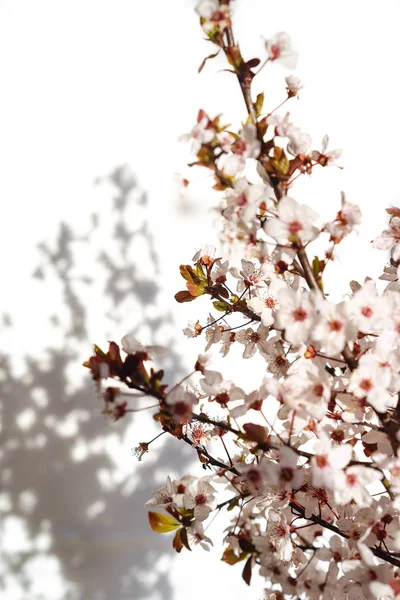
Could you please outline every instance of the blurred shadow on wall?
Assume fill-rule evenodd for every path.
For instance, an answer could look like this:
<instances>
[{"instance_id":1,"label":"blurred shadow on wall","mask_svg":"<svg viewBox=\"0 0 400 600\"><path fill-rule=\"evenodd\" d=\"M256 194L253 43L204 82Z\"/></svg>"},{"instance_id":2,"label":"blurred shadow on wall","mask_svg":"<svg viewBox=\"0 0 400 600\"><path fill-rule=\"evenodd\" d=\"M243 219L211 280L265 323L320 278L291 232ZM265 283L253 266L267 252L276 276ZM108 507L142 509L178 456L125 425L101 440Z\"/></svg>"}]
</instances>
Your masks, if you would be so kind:
<instances>
[{"instance_id":1,"label":"blurred shadow on wall","mask_svg":"<svg viewBox=\"0 0 400 600\"><path fill-rule=\"evenodd\" d=\"M140 189L132 172L124 165L105 178L113 190L112 207L105 210L102 217L93 213L89 232L78 236L68 224L61 222L55 243L40 243L41 260L33 276L44 286L58 286L63 309L48 316L52 327L61 332L62 344L46 349L45 356L27 358L25 376L17 376L7 355L0 358L0 414L2 421L0 460L2 465L0 496L1 537L0 582L1 598L29 600L137 600L153 598L174 599L168 575L168 563L172 558L171 538L157 535L150 530L144 503L159 485L161 476L173 468L180 473L192 456L171 438L163 446L155 464L144 460L139 464L131 454L131 446L150 439L134 428L138 416L112 424L101 415L93 384L89 375L73 390L70 368L76 366L84 348L89 357L93 340L89 340L89 321L96 302L106 298L109 307L108 322L111 340L113 325L122 321L124 312L134 310L137 322L146 321L153 333L170 322L171 314L154 315L154 307L160 292L155 275L159 268L155 243L151 235L146 195ZM102 278L79 272L79 264L83 249L103 274ZM178 357L171 352L168 367L173 382L180 374ZM147 274L139 273L137 265L147 254ZM109 237L99 230L101 218L108 224ZM2 326L13 327L6 316ZM122 468L118 462L121 452L124 458ZM96 235L101 244L93 244ZM140 217L132 219L129 212ZM164 340L172 348L171 340ZM152 415L145 413L149 422Z\"/></svg>"}]
</instances>

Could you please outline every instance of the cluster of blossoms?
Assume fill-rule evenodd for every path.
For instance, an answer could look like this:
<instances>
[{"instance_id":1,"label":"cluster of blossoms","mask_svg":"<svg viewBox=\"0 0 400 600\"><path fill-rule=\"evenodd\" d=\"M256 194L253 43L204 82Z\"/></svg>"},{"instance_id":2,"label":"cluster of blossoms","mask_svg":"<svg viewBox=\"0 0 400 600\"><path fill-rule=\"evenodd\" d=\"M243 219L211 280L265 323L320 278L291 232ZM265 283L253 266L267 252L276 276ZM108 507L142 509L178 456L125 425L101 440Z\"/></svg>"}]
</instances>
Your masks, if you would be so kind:
<instances>
[{"instance_id":1,"label":"cluster of blossoms","mask_svg":"<svg viewBox=\"0 0 400 600\"><path fill-rule=\"evenodd\" d=\"M386 267L378 287L370 278L361 285L353 281L343 300L334 304L324 295L324 271L341 241L361 222L360 209L342 196L341 208L331 222L322 223L315 211L293 199L291 190L297 177L336 163L341 151L328 149L327 135L320 150L312 150L311 137L292 124L289 113L262 115L263 94L253 100L250 86L260 59L244 60L233 37L230 1L204 0L196 7L204 33L226 56L243 94L249 116L236 134L201 110L190 136L197 165L210 169L221 196L222 238L242 253L241 263L233 266L210 245L200 249L190 264L179 267L186 287L175 295L178 302L192 302L202 296L210 297L213 311L203 322L191 321L183 331L188 338L205 336L205 352L216 345L225 357L233 345L239 346L246 361L258 354L265 362L259 387L245 390L210 368L207 355L198 356L192 373L169 390L163 382L163 373L147 366L160 349L144 347L130 334L121 341L125 359L113 341L106 353L97 347L87 363L104 402L104 412L117 420L127 413L129 399L145 395L156 400L155 418L163 431L195 449L207 476L169 479L146 504L165 511L148 513L152 529L161 533L174 531L173 546L177 552L198 544L208 550L213 541L206 535L207 521L224 508L231 512L232 522L224 538L226 546L222 559L232 566L242 562L242 578L249 584L254 567L265 578L268 597L313 599L400 598L400 288L398 268L400 260L400 209L389 208L389 227L372 243L377 249L392 250L391 264ZM289 37L282 33L267 41L265 63L294 56ZM293 74L286 79L286 101L297 96L301 83ZM309 259L309 246L318 238L326 240L326 254ZM244 172L251 161L257 164L258 179L250 181ZM141 442L134 451L140 460L148 450L150 442ZM196 378L196 388L184 383L189 377ZM107 384L109 379L117 380L124 389Z\"/></svg>"}]
</instances>

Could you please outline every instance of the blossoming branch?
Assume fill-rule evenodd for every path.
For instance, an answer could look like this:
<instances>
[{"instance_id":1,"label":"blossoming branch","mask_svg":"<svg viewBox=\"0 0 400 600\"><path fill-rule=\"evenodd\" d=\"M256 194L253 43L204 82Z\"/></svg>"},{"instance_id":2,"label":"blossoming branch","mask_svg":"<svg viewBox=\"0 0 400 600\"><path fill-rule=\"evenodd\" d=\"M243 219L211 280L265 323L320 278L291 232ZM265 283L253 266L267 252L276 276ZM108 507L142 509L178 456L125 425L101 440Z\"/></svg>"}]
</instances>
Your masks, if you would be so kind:
<instances>
[{"instance_id":1,"label":"blossoming branch","mask_svg":"<svg viewBox=\"0 0 400 600\"><path fill-rule=\"evenodd\" d=\"M369 278L362 285L352 281L347 294L338 304L327 300L323 278L328 263L335 260L337 248L361 221L360 209L343 197L333 220L323 224L313 209L297 202L292 191L299 177L312 176L314 170L336 165L342 152L330 148L328 135L315 150L310 136L294 124L286 108L303 87L295 73L286 77L281 105L264 109L264 94L252 94L252 81L270 62L294 62L295 53L288 35L281 32L266 41L264 57L244 59L232 28L232 1L202 0L196 8L203 31L216 50L204 60L199 70L221 52L244 100L245 114L240 131L233 131L222 120L200 109L194 128L184 139L192 140L193 164L208 169L220 194L221 251L210 245L199 250L190 263L179 267L185 287L175 295L177 302L193 302L203 296L210 300L210 315L194 319L183 331L187 338L204 337L206 351L215 346L226 357L233 345L241 347L244 361L258 354L265 362L259 387L243 389L210 367L208 355L197 356L192 373L168 390L163 371L154 367L160 347L144 347L131 332L123 338L121 347L112 341L106 352L95 346L95 354L85 363L96 383L105 414L116 420L133 411L149 409L160 426L160 434L154 440L139 443L135 452L140 461L156 439L165 433L192 447L205 471L202 477L188 475L179 480L171 478L148 500L150 526L158 533L175 532L171 543L177 552L200 545L207 550L213 541L205 534L210 521L224 509L232 515L230 530L224 533L225 549L222 560L231 565L242 563L242 576L249 585L254 567L264 579L269 598L341 599L366 598L400 598L400 432L400 291L398 266L400 259L400 209L389 208L389 226L372 244L393 254L382 275L380 287ZM230 245L242 254L241 263L233 265L223 256ZM317 238L325 243L324 256L312 255L312 244ZM152 403L141 406L144 396Z\"/></svg>"}]
</instances>

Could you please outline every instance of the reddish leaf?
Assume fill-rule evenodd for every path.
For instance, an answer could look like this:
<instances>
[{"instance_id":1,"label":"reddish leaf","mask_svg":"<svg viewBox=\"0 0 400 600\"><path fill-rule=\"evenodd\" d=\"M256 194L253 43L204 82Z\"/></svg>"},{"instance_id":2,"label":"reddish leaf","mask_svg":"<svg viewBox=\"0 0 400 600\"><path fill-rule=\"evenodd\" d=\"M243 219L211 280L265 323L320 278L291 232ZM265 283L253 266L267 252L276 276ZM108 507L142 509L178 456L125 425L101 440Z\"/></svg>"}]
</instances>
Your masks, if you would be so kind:
<instances>
[{"instance_id":1,"label":"reddish leaf","mask_svg":"<svg viewBox=\"0 0 400 600\"><path fill-rule=\"evenodd\" d=\"M263 426L257 424L251 423L247 423L242 426L246 433L246 437L249 441L253 441L259 443L264 443L268 437L268 433L267 429Z\"/></svg>"},{"instance_id":2,"label":"reddish leaf","mask_svg":"<svg viewBox=\"0 0 400 600\"><path fill-rule=\"evenodd\" d=\"M386 209L386 212L391 215L395 216L400 217L400 209L395 207L393 207Z\"/></svg>"},{"instance_id":3,"label":"reddish leaf","mask_svg":"<svg viewBox=\"0 0 400 600\"><path fill-rule=\"evenodd\" d=\"M199 68L198 69L198 73L201 73L205 65L208 60L213 58L217 56L219 54L220 50L217 51L217 52L210 55L205 58L204 59L201 64Z\"/></svg>"},{"instance_id":4,"label":"reddish leaf","mask_svg":"<svg viewBox=\"0 0 400 600\"><path fill-rule=\"evenodd\" d=\"M180 553L183 547L183 543L181 537L181 533L183 530L184 529L180 529L178 530L177 530L173 539L172 547L176 550L176 552Z\"/></svg>"},{"instance_id":5,"label":"reddish leaf","mask_svg":"<svg viewBox=\"0 0 400 600\"><path fill-rule=\"evenodd\" d=\"M186 290L184 290L179 292L175 295L175 297L176 301L180 303L189 302L195 300L195 297Z\"/></svg>"},{"instance_id":6,"label":"reddish leaf","mask_svg":"<svg viewBox=\"0 0 400 600\"><path fill-rule=\"evenodd\" d=\"M252 556L251 554L247 561L243 570L242 575L243 580L249 585L250 585L251 578L252 574Z\"/></svg>"}]
</instances>

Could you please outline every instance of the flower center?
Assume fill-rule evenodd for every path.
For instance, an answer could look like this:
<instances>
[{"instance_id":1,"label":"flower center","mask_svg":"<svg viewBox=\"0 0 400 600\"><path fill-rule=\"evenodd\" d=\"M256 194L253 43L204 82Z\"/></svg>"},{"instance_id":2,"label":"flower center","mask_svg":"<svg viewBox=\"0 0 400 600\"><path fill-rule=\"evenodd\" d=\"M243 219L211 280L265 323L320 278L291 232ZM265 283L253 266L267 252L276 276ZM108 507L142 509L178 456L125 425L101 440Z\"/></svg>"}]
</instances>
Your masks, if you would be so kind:
<instances>
[{"instance_id":1,"label":"flower center","mask_svg":"<svg viewBox=\"0 0 400 600\"><path fill-rule=\"evenodd\" d=\"M295 235L300 231L304 228L303 227L302 224L298 221L293 221L289 224L288 228L291 235Z\"/></svg>"},{"instance_id":2,"label":"flower center","mask_svg":"<svg viewBox=\"0 0 400 600\"><path fill-rule=\"evenodd\" d=\"M364 306L363 308L362 306L361 313L362 315L367 318L371 318L373 314L373 310L368 306Z\"/></svg>"},{"instance_id":3,"label":"flower center","mask_svg":"<svg viewBox=\"0 0 400 600\"><path fill-rule=\"evenodd\" d=\"M329 322L329 326L331 331L336 331L336 332L340 331L343 327L343 323L340 321L336 319L334 319Z\"/></svg>"},{"instance_id":4,"label":"flower center","mask_svg":"<svg viewBox=\"0 0 400 600\"><path fill-rule=\"evenodd\" d=\"M202 505L206 504L207 500L207 498L205 494L200 494L202 493L195 495L195 501L196 505Z\"/></svg>"},{"instance_id":5,"label":"flower center","mask_svg":"<svg viewBox=\"0 0 400 600\"><path fill-rule=\"evenodd\" d=\"M270 297L266 299L265 302L266 307L271 309L272 311L276 306L276 301L271 297Z\"/></svg>"},{"instance_id":6,"label":"flower center","mask_svg":"<svg viewBox=\"0 0 400 600\"><path fill-rule=\"evenodd\" d=\"M292 481L294 477L294 472L292 468L290 467L283 467L281 470L281 474L280 476L281 480L288 482Z\"/></svg>"},{"instance_id":7,"label":"flower center","mask_svg":"<svg viewBox=\"0 0 400 600\"><path fill-rule=\"evenodd\" d=\"M353 473L349 473L351 474L346 474L346 478L348 485L353 486L355 485L357 481L357 476Z\"/></svg>"},{"instance_id":8,"label":"flower center","mask_svg":"<svg viewBox=\"0 0 400 600\"><path fill-rule=\"evenodd\" d=\"M318 383L314 385L313 390L313 394L316 396L321 398L323 395L324 389L322 384L320 383Z\"/></svg>"},{"instance_id":9,"label":"flower center","mask_svg":"<svg viewBox=\"0 0 400 600\"><path fill-rule=\"evenodd\" d=\"M231 148L232 152L239 155L243 155L245 153L247 146L246 142L244 140L238 139L233 143Z\"/></svg>"},{"instance_id":10,"label":"flower center","mask_svg":"<svg viewBox=\"0 0 400 600\"><path fill-rule=\"evenodd\" d=\"M372 381L368 379L364 379L360 382L359 386L362 390L367 392L371 390L373 387Z\"/></svg>"},{"instance_id":11,"label":"flower center","mask_svg":"<svg viewBox=\"0 0 400 600\"><path fill-rule=\"evenodd\" d=\"M307 316L307 313L303 308L299 307L293 311L293 317L295 321L301 322L305 320Z\"/></svg>"},{"instance_id":12,"label":"flower center","mask_svg":"<svg viewBox=\"0 0 400 600\"><path fill-rule=\"evenodd\" d=\"M323 468L327 467L329 463L328 458L326 455L316 455L316 463L319 468Z\"/></svg>"}]
</instances>

